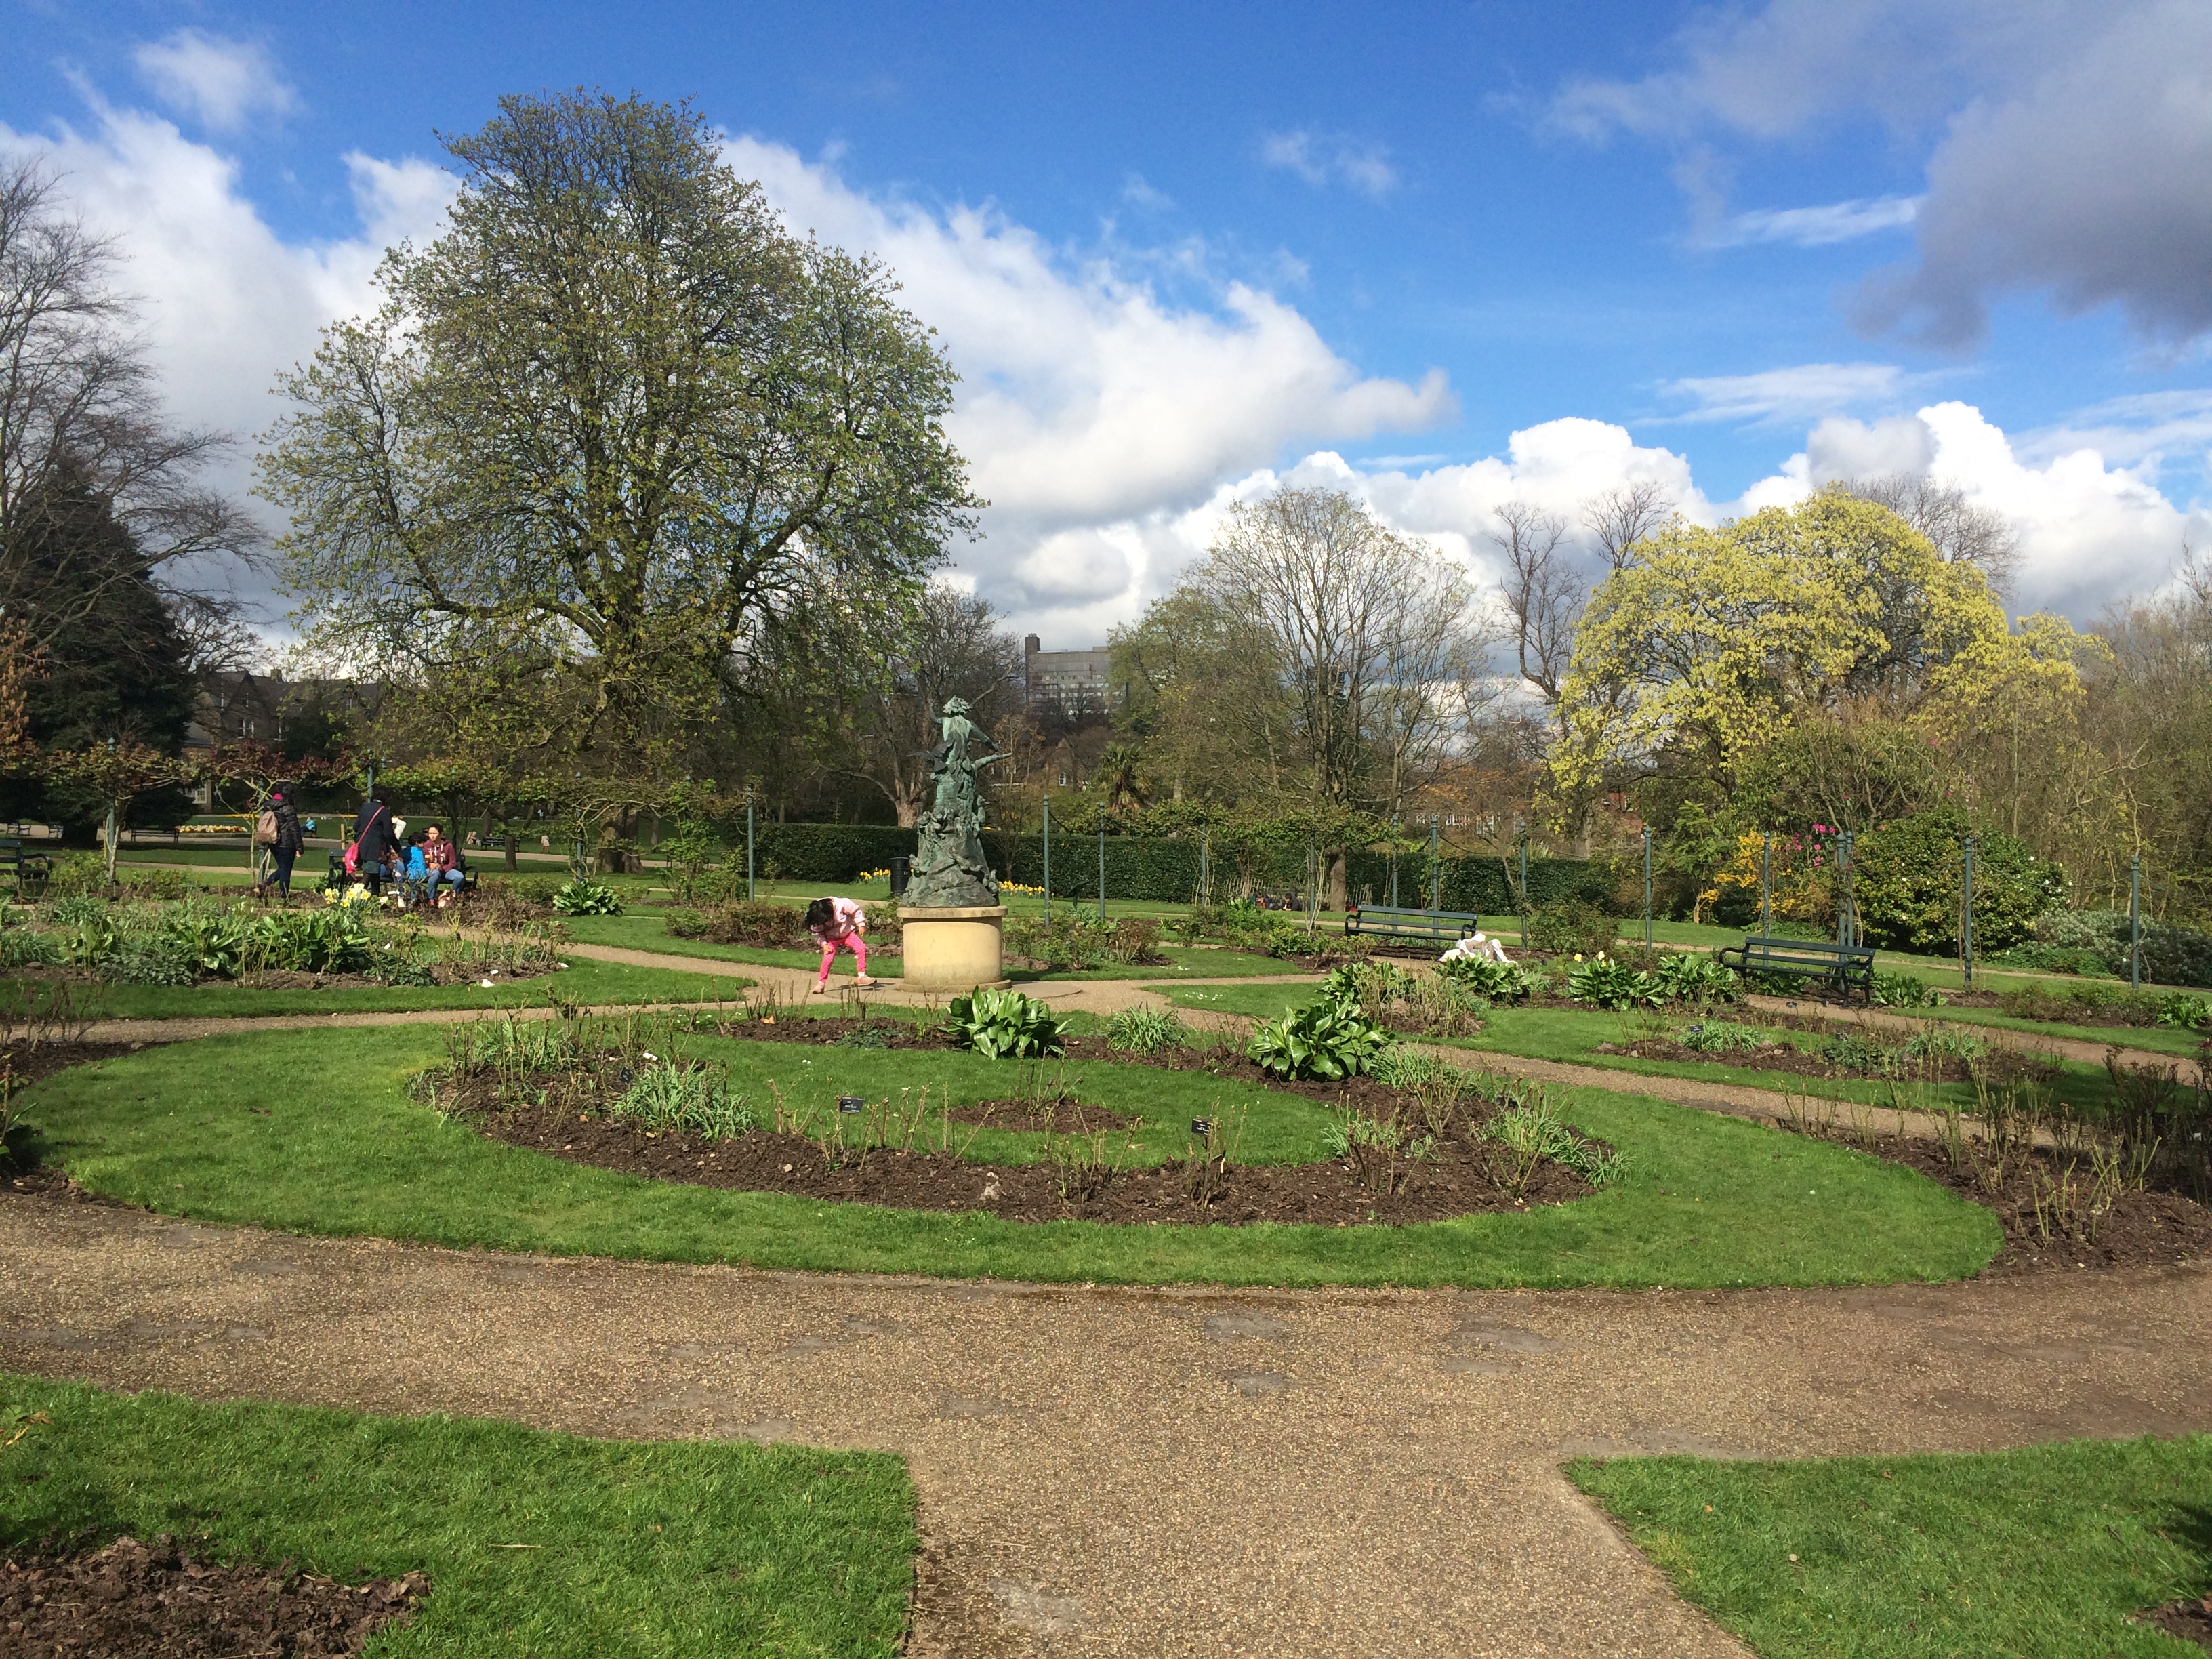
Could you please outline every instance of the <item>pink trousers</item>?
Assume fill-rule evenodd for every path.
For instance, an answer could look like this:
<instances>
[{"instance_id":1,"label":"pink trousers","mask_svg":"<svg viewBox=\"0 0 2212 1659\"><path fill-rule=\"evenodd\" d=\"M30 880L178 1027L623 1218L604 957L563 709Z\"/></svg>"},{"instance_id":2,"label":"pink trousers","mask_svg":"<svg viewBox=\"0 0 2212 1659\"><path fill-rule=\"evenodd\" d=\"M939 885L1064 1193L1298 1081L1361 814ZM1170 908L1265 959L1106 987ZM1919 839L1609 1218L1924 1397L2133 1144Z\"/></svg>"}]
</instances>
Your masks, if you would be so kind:
<instances>
[{"instance_id":1,"label":"pink trousers","mask_svg":"<svg viewBox=\"0 0 2212 1659\"><path fill-rule=\"evenodd\" d=\"M833 962L841 947L849 948L856 959L856 974L864 976L866 973L866 955L865 944L859 933L848 933L839 937L820 940L821 961L817 985L826 984Z\"/></svg>"}]
</instances>

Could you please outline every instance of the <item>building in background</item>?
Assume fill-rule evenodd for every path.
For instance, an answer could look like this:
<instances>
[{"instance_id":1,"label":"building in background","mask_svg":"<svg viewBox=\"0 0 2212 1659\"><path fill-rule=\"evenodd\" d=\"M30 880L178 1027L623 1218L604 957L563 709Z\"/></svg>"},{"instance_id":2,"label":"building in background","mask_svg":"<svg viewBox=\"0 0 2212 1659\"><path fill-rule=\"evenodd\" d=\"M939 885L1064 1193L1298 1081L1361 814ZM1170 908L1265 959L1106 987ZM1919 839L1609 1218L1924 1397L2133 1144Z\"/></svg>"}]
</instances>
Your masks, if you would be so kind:
<instances>
[{"instance_id":1,"label":"building in background","mask_svg":"<svg viewBox=\"0 0 2212 1659\"><path fill-rule=\"evenodd\" d=\"M1109 711L1110 650L1105 647L1079 650L1044 651L1038 635L1032 634L1024 637L1023 656L1025 700L1034 713L1048 708L1073 724L1103 719Z\"/></svg>"}]
</instances>

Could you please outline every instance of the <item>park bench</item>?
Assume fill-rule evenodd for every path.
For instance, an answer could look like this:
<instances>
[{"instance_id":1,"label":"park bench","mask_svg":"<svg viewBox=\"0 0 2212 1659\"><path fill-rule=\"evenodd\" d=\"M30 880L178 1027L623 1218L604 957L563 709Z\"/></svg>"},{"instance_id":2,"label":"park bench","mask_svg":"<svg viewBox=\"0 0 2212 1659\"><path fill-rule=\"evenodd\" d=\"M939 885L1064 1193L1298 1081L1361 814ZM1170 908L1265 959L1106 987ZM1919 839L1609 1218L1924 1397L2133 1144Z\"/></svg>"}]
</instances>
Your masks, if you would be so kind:
<instances>
[{"instance_id":1,"label":"park bench","mask_svg":"<svg viewBox=\"0 0 2212 1659\"><path fill-rule=\"evenodd\" d=\"M348 872L344 866L343 851L329 853L325 880L326 890L342 892L356 881L366 886L372 894L381 895L386 878L380 866L365 866L357 876ZM462 872L463 879L458 890L462 895L477 892L479 884L477 872L463 854L456 866Z\"/></svg>"},{"instance_id":2,"label":"park bench","mask_svg":"<svg viewBox=\"0 0 2212 1659\"><path fill-rule=\"evenodd\" d=\"M1746 973L1775 973L1828 981L1846 998L1854 989L1865 994L1870 1006L1875 951L1872 947L1845 945L1832 941L1747 936L1741 947L1724 947L1717 953L1722 963Z\"/></svg>"},{"instance_id":3,"label":"park bench","mask_svg":"<svg viewBox=\"0 0 2212 1659\"><path fill-rule=\"evenodd\" d=\"M0 837L0 878L11 882L19 900L28 902L37 899L45 890L51 875L51 861L46 854L27 851L20 836Z\"/></svg>"},{"instance_id":4,"label":"park bench","mask_svg":"<svg viewBox=\"0 0 2212 1659\"><path fill-rule=\"evenodd\" d=\"M1479 930L1480 917L1474 914L1362 905L1351 907L1346 913L1344 933L1348 937L1364 937L1395 942L1421 943L1445 950Z\"/></svg>"}]
</instances>

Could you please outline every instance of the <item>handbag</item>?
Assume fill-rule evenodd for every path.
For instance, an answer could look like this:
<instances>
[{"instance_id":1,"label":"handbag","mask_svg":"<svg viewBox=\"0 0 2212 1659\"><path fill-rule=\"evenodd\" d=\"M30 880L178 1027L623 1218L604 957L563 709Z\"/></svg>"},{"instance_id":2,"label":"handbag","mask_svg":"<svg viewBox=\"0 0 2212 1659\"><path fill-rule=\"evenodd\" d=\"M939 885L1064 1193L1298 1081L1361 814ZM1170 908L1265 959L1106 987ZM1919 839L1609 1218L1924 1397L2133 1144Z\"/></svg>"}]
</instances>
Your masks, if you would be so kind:
<instances>
[{"instance_id":1,"label":"handbag","mask_svg":"<svg viewBox=\"0 0 2212 1659\"><path fill-rule=\"evenodd\" d=\"M361 832L343 853L343 866L349 874L359 874L359 858L362 844L368 830L385 810L380 805L363 825Z\"/></svg>"}]
</instances>

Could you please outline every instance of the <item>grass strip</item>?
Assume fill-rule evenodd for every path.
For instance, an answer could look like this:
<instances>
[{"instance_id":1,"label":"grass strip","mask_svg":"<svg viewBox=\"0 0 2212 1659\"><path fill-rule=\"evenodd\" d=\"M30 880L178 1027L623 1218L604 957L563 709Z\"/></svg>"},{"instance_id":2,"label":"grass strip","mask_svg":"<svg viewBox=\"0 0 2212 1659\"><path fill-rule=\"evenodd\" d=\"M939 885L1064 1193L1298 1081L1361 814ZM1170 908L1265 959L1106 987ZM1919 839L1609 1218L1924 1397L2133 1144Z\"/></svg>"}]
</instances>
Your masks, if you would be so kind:
<instances>
[{"instance_id":1,"label":"grass strip","mask_svg":"<svg viewBox=\"0 0 2212 1659\"><path fill-rule=\"evenodd\" d=\"M431 1590L409 1626L380 1634L372 1650L386 1659L520 1654L550 1659L629 1656L887 1656L896 1650L911 1592L915 1543L913 1487L897 1457L734 1443L602 1441L451 1417L383 1418L297 1406L198 1403L155 1391L130 1395L0 1373L0 1411L47 1415L0 1458L0 1541L9 1547L100 1545L118 1535L173 1534L223 1563L296 1560L301 1569L350 1582L426 1570Z\"/></svg>"},{"instance_id":2,"label":"grass strip","mask_svg":"<svg viewBox=\"0 0 2212 1659\"><path fill-rule=\"evenodd\" d=\"M458 987L353 987L313 989L258 989L219 980L189 987L125 986L76 986L70 988L78 1012L96 1018L219 1018L302 1013L319 1014L545 1006L550 994L584 1006L665 1002L737 1002L749 980L726 975L699 975L606 963L578 957L564 969L519 981L499 976L489 989L474 981ZM25 981L0 981L0 996L21 996Z\"/></svg>"},{"instance_id":3,"label":"grass strip","mask_svg":"<svg viewBox=\"0 0 2212 1659\"><path fill-rule=\"evenodd\" d=\"M1985 1454L1769 1462L1719 1462L1682 1456L1574 1462L1567 1470L1575 1485L1600 1501L1686 1597L1766 1659L1942 1659L1953 1655L2035 1656L2037 1659L2179 1659L2202 1651L2128 1615L2212 1590L2212 1435L2170 1440L2079 1441Z\"/></svg>"},{"instance_id":4,"label":"grass strip","mask_svg":"<svg viewBox=\"0 0 2212 1659\"><path fill-rule=\"evenodd\" d=\"M1995 1218L1912 1172L1855 1152L1716 1115L1595 1090L1554 1092L1567 1119L1626 1152L1627 1173L1616 1186L1571 1204L1413 1226L1191 1226L1006 1222L991 1215L899 1210L653 1182L497 1144L415 1102L407 1082L442 1054L437 1033L399 1027L219 1036L76 1067L39 1083L24 1098L35 1155L66 1169L91 1191L169 1213L309 1233L380 1236L452 1246L782 1267L1069 1281L1282 1285L1810 1285L1948 1279L1978 1272L2002 1242ZM951 1087L962 1102L1014 1092L1019 1068L970 1056L713 1042L696 1051L718 1055L750 1047L753 1073L777 1076L793 1101L890 1090L900 1077ZM1263 1090L1249 1131L1255 1151L1323 1156L1315 1102ZM1168 1074L1133 1069L1125 1085L1158 1094Z\"/></svg>"}]
</instances>

